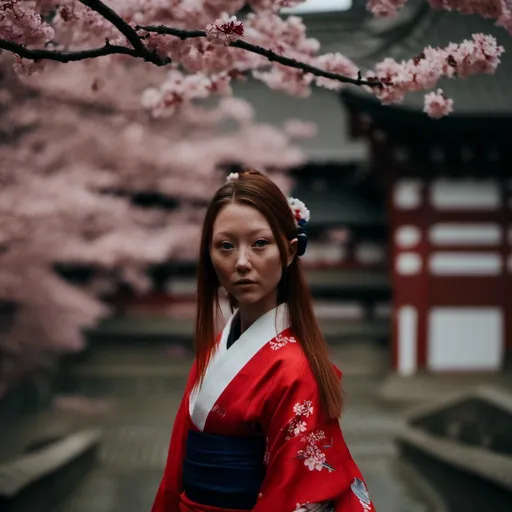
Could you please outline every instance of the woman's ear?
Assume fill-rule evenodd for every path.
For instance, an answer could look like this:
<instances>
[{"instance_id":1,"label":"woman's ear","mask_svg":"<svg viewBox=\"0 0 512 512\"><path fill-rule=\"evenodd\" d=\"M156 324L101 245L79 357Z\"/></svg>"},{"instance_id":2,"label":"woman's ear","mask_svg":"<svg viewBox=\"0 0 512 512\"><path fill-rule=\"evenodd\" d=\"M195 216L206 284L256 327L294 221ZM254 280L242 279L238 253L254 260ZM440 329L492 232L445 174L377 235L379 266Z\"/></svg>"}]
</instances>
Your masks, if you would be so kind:
<instances>
[{"instance_id":1,"label":"woman's ear","mask_svg":"<svg viewBox=\"0 0 512 512\"><path fill-rule=\"evenodd\" d=\"M288 242L288 251L287 266L290 266L296 256L297 252L298 244L298 240L299 239L295 238Z\"/></svg>"}]
</instances>

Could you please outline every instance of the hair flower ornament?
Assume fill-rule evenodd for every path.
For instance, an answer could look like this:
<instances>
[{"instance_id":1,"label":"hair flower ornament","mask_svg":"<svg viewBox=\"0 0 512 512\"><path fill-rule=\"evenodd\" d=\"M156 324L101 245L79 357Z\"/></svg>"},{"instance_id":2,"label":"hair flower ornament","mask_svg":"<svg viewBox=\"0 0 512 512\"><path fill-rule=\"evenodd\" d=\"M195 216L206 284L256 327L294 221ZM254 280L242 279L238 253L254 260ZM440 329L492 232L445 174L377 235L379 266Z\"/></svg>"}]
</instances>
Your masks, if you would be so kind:
<instances>
[{"instance_id":1,"label":"hair flower ornament","mask_svg":"<svg viewBox=\"0 0 512 512\"><path fill-rule=\"evenodd\" d=\"M288 198L288 202L298 228L304 228L308 223L310 219L310 211L306 207L304 203L298 199L290 197Z\"/></svg>"},{"instance_id":2,"label":"hair flower ornament","mask_svg":"<svg viewBox=\"0 0 512 512\"><path fill-rule=\"evenodd\" d=\"M297 228L297 238L298 240L297 255L300 256L304 255L307 246L308 238L305 229L310 219L310 211L306 207L304 203L298 199L289 197L288 199L288 203L294 217Z\"/></svg>"},{"instance_id":3,"label":"hair flower ornament","mask_svg":"<svg viewBox=\"0 0 512 512\"><path fill-rule=\"evenodd\" d=\"M240 173L235 172L231 173L227 176L226 181L227 183L231 183L237 181L238 181L239 177L240 177L239 174Z\"/></svg>"}]
</instances>

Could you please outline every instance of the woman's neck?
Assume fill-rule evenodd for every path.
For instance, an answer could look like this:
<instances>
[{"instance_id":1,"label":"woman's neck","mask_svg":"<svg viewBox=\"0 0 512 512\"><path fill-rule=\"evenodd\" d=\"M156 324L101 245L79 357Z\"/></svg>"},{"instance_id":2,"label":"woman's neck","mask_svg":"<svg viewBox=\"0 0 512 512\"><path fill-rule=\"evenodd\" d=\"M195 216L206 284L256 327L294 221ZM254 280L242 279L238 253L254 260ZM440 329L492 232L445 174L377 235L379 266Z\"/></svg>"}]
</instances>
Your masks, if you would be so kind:
<instances>
[{"instance_id":1,"label":"woman's neck","mask_svg":"<svg viewBox=\"0 0 512 512\"><path fill-rule=\"evenodd\" d=\"M270 301L263 304L259 304L239 305L239 316L241 329L241 333L245 332L255 321L269 311L273 309L277 306L277 301Z\"/></svg>"}]
</instances>

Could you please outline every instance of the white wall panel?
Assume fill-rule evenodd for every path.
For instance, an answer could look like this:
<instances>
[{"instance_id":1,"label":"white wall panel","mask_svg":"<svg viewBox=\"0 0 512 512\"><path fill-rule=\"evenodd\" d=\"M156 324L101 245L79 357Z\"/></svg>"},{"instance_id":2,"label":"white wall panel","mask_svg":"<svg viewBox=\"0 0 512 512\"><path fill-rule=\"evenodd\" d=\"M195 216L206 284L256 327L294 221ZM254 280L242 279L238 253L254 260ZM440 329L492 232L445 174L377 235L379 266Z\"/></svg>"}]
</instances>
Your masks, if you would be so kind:
<instances>
[{"instance_id":1,"label":"white wall panel","mask_svg":"<svg viewBox=\"0 0 512 512\"><path fill-rule=\"evenodd\" d=\"M405 252L398 255L396 259L396 270L399 274L404 275L412 275L416 274L420 272L422 268L422 259L418 254L409 252L405 254Z\"/></svg>"},{"instance_id":2,"label":"white wall panel","mask_svg":"<svg viewBox=\"0 0 512 512\"><path fill-rule=\"evenodd\" d=\"M473 224L463 223L440 223L432 226L429 231L429 239L433 245L474 245L478 246L493 245L501 243L502 239L502 229L498 224L492 223L477 223Z\"/></svg>"},{"instance_id":3,"label":"white wall panel","mask_svg":"<svg viewBox=\"0 0 512 512\"><path fill-rule=\"evenodd\" d=\"M499 308L457 307L441 307L432 309L429 314L428 329L427 368L434 371L465 370L498 370L502 364L504 348L504 337L503 314Z\"/></svg>"},{"instance_id":4,"label":"white wall panel","mask_svg":"<svg viewBox=\"0 0 512 512\"><path fill-rule=\"evenodd\" d=\"M457 210L461 209L474 210L482 210L499 208L501 204L500 189L499 185L496 181L486 180L453 180L441 179L433 182L430 188L430 201L433 207L442 210Z\"/></svg>"},{"instance_id":5,"label":"white wall panel","mask_svg":"<svg viewBox=\"0 0 512 512\"><path fill-rule=\"evenodd\" d=\"M419 228L413 225L405 225L399 227L395 232L395 244L401 248L405 249L413 247L417 245L421 240L421 232Z\"/></svg>"},{"instance_id":6,"label":"white wall panel","mask_svg":"<svg viewBox=\"0 0 512 512\"><path fill-rule=\"evenodd\" d=\"M404 306L398 309L398 348L397 371L400 374L405 376L415 374L417 367L417 346L418 316L416 308L409 306Z\"/></svg>"},{"instance_id":7,"label":"white wall panel","mask_svg":"<svg viewBox=\"0 0 512 512\"><path fill-rule=\"evenodd\" d=\"M393 202L396 208L408 210L418 208L421 204L421 191L422 183L418 180L400 180L394 185L393 196Z\"/></svg>"},{"instance_id":8,"label":"white wall panel","mask_svg":"<svg viewBox=\"0 0 512 512\"><path fill-rule=\"evenodd\" d=\"M502 270L502 256L498 253L490 253L448 252L437 252L431 255L429 265L430 272L435 275L450 275L454 276L465 275L469 276L498 275Z\"/></svg>"}]
</instances>

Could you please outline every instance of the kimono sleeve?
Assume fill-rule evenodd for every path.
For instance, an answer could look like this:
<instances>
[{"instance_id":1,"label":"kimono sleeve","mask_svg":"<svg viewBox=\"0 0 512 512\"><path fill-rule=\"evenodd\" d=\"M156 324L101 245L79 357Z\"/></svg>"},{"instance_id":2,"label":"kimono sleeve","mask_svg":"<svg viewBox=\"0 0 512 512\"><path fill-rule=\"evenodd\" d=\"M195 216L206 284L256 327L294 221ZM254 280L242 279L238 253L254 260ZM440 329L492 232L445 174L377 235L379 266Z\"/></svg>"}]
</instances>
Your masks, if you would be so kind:
<instances>
[{"instance_id":1,"label":"kimono sleeve","mask_svg":"<svg viewBox=\"0 0 512 512\"><path fill-rule=\"evenodd\" d=\"M265 455L267 470L265 478L257 504L252 512L262 512L272 510L283 512L375 512L362 475L354 461L344 440L338 420L329 420L322 411L318 386L308 366L308 371L297 369L293 372L287 372L287 377L279 379L280 383L270 392L267 401L269 408L270 419L267 424L267 449Z\"/></svg>"},{"instance_id":2,"label":"kimono sleeve","mask_svg":"<svg viewBox=\"0 0 512 512\"><path fill-rule=\"evenodd\" d=\"M150 512L173 512L179 510L179 506L180 496L182 492L182 468L186 450L186 441L189 428L189 416L188 407L190 394L195 381L196 371L194 362L174 423L168 453L167 460L162 479L160 484L152 507Z\"/></svg>"}]
</instances>

